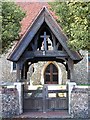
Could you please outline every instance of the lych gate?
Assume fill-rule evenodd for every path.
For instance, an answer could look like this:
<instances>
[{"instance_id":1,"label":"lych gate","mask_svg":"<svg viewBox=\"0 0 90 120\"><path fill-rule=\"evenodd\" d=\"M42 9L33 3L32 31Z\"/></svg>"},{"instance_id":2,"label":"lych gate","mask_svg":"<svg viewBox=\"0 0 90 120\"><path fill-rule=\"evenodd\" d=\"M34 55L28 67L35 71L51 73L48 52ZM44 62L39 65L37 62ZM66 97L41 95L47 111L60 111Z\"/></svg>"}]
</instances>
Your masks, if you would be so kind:
<instances>
[{"instance_id":1,"label":"lych gate","mask_svg":"<svg viewBox=\"0 0 90 120\"><path fill-rule=\"evenodd\" d=\"M67 38L64 34L59 26L55 20L49 12L45 6L40 12L34 21L32 25L24 35L15 48L11 54L9 55L8 60L15 62L16 62L17 66L17 81L22 82L26 82L27 80L27 73L29 68L33 63L37 63L39 61L55 61L61 63L65 66L67 73L67 78L71 80L69 81L74 81L74 64L80 61L81 59L80 55L76 52L70 50L67 45ZM47 85L45 85L44 88L39 90L42 94L42 95L36 98L32 95L31 99L24 98L24 108L27 112L27 110L31 110L33 107L33 110L37 110L37 109L45 111L46 109L50 110L51 109L68 109L67 106L68 102L67 97L67 89L63 90L49 90ZM57 66L51 63L46 67L44 75L44 84L59 84L58 79L59 74ZM53 98L50 98L50 99L47 97L49 93L56 93L57 99ZM59 95L59 93L64 93L66 94L65 97L60 98ZM26 90L27 93L32 92L32 94L35 94L35 91L32 91ZM44 107L47 106L47 108Z\"/></svg>"}]
</instances>

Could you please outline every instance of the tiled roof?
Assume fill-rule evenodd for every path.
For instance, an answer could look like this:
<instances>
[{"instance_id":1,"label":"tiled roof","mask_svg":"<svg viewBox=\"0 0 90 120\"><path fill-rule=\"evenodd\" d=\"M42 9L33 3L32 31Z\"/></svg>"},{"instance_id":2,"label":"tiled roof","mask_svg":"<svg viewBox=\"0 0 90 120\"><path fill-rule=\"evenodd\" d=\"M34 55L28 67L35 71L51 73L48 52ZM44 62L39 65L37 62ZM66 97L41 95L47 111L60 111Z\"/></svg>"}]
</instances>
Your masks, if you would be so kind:
<instances>
[{"instance_id":1,"label":"tiled roof","mask_svg":"<svg viewBox=\"0 0 90 120\"><path fill-rule=\"evenodd\" d=\"M50 8L50 5L46 2L22 2L19 0L15 0L15 3L22 8L23 11L25 11L26 15L21 22L21 32L19 33L20 37L20 38L16 43L15 41L13 48L12 46L13 52L15 50L19 42L22 40L23 36L25 36L25 35L32 24L33 22L36 18L40 11L42 10L43 6L46 6L49 10ZM51 9L50 12L55 19L57 19L57 17L53 11L52 13ZM21 2L18 2L19 1Z\"/></svg>"},{"instance_id":2,"label":"tiled roof","mask_svg":"<svg viewBox=\"0 0 90 120\"><path fill-rule=\"evenodd\" d=\"M40 11L43 7L44 6L46 6L49 10L50 8L50 7L48 3L44 2L16 2L18 6L19 5L22 9L23 10L26 12L26 16L25 17L21 22L22 26L21 27L21 31L20 36L21 36L26 32L28 28L32 23ZM57 18L57 17L54 12L53 13L50 9L50 12L53 16L56 20Z\"/></svg>"},{"instance_id":3,"label":"tiled roof","mask_svg":"<svg viewBox=\"0 0 90 120\"><path fill-rule=\"evenodd\" d=\"M57 19L57 16L55 16L54 12L51 11L50 8L49 4L47 3L42 2L44 3L39 2L41 3L36 2L32 3L34 2L29 3L31 2L17 2L18 5L22 7L21 8L25 11L26 11L26 16L21 22L22 26L21 31L21 38L17 43L14 48L12 52L8 57L8 60L14 61L18 61L18 60L23 53L27 47L27 46L30 42L38 30L39 29L39 25L41 25L43 24L41 23L44 22L44 18L46 16L40 17L40 16L43 11L43 15L47 15L45 20L47 21L45 21L47 24L51 21L50 25L50 29L53 30L55 36L57 36L57 38L60 43L67 52L71 59L75 60L76 62L76 63L81 60L81 56L79 55L78 54L78 53L70 51L66 43L67 38L65 34L63 32L61 28L56 22L54 19ZM37 21L38 19L38 24L39 22L40 20L40 24L36 25L38 26L36 28L35 24ZM33 26L35 30L36 29L37 30L33 32L33 35L32 33L33 29L32 29ZM31 31L31 33L30 34L27 34L30 29ZM30 39L29 40L27 36L29 35L31 34L31 37L29 36ZM47 6L48 8L48 9L46 8ZM39 15L40 19L38 17ZM49 12L48 10L49 8ZM42 18L43 20L42 22ZM32 25L32 27L30 26ZM53 28L54 26L54 30ZM43 7L44 6L46 7Z\"/></svg>"}]
</instances>

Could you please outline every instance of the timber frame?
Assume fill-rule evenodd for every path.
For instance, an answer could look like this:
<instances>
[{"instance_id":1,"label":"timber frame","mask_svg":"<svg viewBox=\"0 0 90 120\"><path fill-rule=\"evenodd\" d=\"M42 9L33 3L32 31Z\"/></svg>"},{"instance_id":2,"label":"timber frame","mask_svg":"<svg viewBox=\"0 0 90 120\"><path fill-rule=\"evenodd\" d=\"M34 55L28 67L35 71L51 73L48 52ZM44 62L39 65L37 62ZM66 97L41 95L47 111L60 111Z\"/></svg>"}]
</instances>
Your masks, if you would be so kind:
<instances>
[{"instance_id":1,"label":"timber frame","mask_svg":"<svg viewBox=\"0 0 90 120\"><path fill-rule=\"evenodd\" d=\"M17 63L17 81L24 81L27 79L27 75L28 69L30 65L39 61L54 61L59 62L65 65L67 73L68 73L68 79L71 79L69 80L74 81L74 64L80 61L82 58L79 54L78 52L72 51L68 48L67 43L68 38L67 37L63 32L62 30L55 20L46 7L43 7L37 16L32 24L28 29L12 52L8 57L7 59L9 60ZM44 44L43 49L42 48L42 44ZM49 47L50 45L51 49L49 51ZM45 34L44 35L44 36L41 35ZM49 43L46 42L50 41L49 42Z\"/></svg>"}]
</instances>

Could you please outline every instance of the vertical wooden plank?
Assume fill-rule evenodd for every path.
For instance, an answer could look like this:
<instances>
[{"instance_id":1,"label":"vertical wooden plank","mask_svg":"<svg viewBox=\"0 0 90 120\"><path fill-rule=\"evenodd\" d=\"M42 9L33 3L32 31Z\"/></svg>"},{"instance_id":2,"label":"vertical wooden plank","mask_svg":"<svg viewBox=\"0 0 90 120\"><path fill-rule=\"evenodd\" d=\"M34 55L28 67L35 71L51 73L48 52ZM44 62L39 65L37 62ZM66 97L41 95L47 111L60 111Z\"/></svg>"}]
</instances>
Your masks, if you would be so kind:
<instances>
[{"instance_id":1,"label":"vertical wooden plank","mask_svg":"<svg viewBox=\"0 0 90 120\"><path fill-rule=\"evenodd\" d=\"M18 83L21 79L20 74L20 63L17 63L16 67L17 71L16 72L17 81Z\"/></svg>"},{"instance_id":2,"label":"vertical wooden plank","mask_svg":"<svg viewBox=\"0 0 90 120\"><path fill-rule=\"evenodd\" d=\"M70 70L68 68L67 74L67 78L70 79Z\"/></svg>"},{"instance_id":3,"label":"vertical wooden plank","mask_svg":"<svg viewBox=\"0 0 90 120\"><path fill-rule=\"evenodd\" d=\"M57 51L60 44L59 41L56 46Z\"/></svg>"},{"instance_id":4,"label":"vertical wooden plank","mask_svg":"<svg viewBox=\"0 0 90 120\"><path fill-rule=\"evenodd\" d=\"M38 35L37 35L34 40L35 46L35 50L37 50L38 46Z\"/></svg>"},{"instance_id":5,"label":"vertical wooden plank","mask_svg":"<svg viewBox=\"0 0 90 120\"><path fill-rule=\"evenodd\" d=\"M45 97L45 93L46 89L44 84L43 89L43 112L46 112L46 105L45 107L46 104Z\"/></svg>"},{"instance_id":6,"label":"vertical wooden plank","mask_svg":"<svg viewBox=\"0 0 90 120\"><path fill-rule=\"evenodd\" d=\"M24 81L25 79L25 66L23 66L21 70L21 81Z\"/></svg>"},{"instance_id":7,"label":"vertical wooden plank","mask_svg":"<svg viewBox=\"0 0 90 120\"><path fill-rule=\"evenodd\" d=\"M46 101L48 94L48 90L47 85L44 85L43 88L43 112L46 112L47 106L47 102Z\"/></svg>"},{"instance_id":8,"label":"vertical wooden plank","mask_svg":"<svg viewBox=\"0 0 90 120\"><path fill-rule=\"evenodd\" d=\"M21 71L21 79L23 82L23 68Z\"/></svg>"},{"instance_id":9,"label":"vertical wooden plank","mask_svg":"<svg viewBox=\"0 0 90 120\"><path fill-rule=\"evenodd\" d=\"M56 50L57 50L56 45L56 39L54 35L53 34L52 32L51 36L52 34L53 45L53 49Z\"/></svg>"},{"instance_id":10,"label":"vertical wooden plank","mask_svg":"<svg viewBox=\"0 0 90 120\"><path fill-rule=\"evenodd\" d=\"M68 67L70 71L70 81L73 82L74 82L74 64L73 59L72 61L69 57L68 62Z\"/></svg>"}]
</instances>

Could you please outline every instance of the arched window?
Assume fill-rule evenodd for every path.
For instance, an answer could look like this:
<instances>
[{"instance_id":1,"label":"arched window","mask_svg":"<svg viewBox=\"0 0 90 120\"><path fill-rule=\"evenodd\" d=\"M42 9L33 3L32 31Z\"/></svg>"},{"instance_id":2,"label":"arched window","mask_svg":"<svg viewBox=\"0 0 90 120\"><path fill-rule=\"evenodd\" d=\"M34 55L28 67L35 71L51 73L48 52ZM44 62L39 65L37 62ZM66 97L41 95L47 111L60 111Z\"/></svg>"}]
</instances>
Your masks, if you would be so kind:
<instances>
[{"instance_id":1,"label":"arched window","mask_svg":"<svg viewBox=\"0 0 90 120\"><path fill-rule=\"evenodd\" d=\"M45 70L44 77L45 84L58 84L58 69L55 65L51 63L51 64L48 65Z\"/></svg>"}]
</instances>

